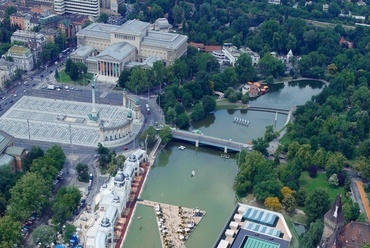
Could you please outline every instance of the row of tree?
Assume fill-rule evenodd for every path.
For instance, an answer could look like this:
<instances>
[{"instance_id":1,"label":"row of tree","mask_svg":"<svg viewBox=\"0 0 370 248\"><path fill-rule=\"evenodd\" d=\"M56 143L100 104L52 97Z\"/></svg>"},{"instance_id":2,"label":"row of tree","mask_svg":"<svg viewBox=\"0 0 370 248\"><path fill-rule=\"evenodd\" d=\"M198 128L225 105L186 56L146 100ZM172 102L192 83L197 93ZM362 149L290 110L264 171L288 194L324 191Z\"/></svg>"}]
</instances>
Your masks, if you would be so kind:
<instances>
[{"instance_id":1,"label":"row of tree","mask_svg":"<svg viewBox=\"0 0 370 248\"><path fill-rule=\"evenodd\" d=\"M53 186L52 182L56 179L59 172L63 167L65 156L63 150L58 146L54 145L45 152L39 147L32 147L23 160L23 172L17 172L11 173L9 167L5 167L1 169L0 197L1 207L3 217L0 218L0 246L5 248L12 247L16 244L20 244L22 239L21 232L21 224L28 220L33 213L40 217L47 207L52 206L53 220L54 224L64 224L66 220L72 216L73 211L78 204L81 196L80 191L75 187L66 188L62 187L53 201L52 194Z\"/></svg>"}]
</instances>

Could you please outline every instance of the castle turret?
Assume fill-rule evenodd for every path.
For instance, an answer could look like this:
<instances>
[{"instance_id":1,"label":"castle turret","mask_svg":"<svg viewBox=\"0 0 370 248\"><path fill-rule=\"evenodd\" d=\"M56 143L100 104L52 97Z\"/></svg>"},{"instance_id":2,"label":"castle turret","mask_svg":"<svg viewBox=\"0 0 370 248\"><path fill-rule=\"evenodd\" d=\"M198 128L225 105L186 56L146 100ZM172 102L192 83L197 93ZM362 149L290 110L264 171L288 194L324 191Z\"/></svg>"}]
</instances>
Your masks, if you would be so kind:
<instances>
[{"instance_id":1,"label":"castle turret","mask_svg":"<svg viewBox=\"0 0 370 248\"><path fill-rule=\"evenodd\" d=\"M331 208L324 216L324 227L322 239L323 242L326 242L330 235L331 236L337 229L345 225L345 218L343 214L342 209L341 196L339 195L338 194Z\"/></svg>"}]
</instances>

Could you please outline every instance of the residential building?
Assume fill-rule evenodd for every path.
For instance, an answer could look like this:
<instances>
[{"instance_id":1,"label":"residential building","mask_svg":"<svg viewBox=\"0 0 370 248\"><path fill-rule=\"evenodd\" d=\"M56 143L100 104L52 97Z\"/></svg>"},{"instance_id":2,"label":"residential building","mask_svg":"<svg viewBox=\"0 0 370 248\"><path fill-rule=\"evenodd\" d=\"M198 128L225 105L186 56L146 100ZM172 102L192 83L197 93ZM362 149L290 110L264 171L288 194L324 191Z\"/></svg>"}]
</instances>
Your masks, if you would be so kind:
<instances>
[{"instance_id":1,"label":"residential building","mask_svg":"<svg viewBox=\"0 0 370 248\"><path fill-rule=\"evenodd\" d=\"M169 65L173 63L175 59L180 57L187 52L187 36L174 33L168 33L150 30L150 23L144 22L137 20L130 20L120 26L98 23L94 23L83 29L76 34L77 38L78 49L70 55L71 59L75 61L80 60L85 61L89 72L98 74L98 81L104 81L116 83L121 73L125 66L132 62L143 63L147 65L153 60L148 58L154 57L161 59L165 65ZM86 57L88 53L95 53L97 56ZM91 52L90 47L94 48L96 52Z\"/></svg>"},{"instance_id":2,"label":"residential building","mask_svg":"<svg viewBox=\"0 0 370 248\"><path fill-rule=\"evenodd\" d=\"M87 16L98 17L100 13L99 2L99 0L54 0L54 10L58 15L62 15L66 13L79 14L85 15Z\"/></svg>"},{"instance_id":3,"label":"residential building","mask_svg":"<svg viewBox=\"0 0 370 248\"><path fill-rule=\"evenodd\" d=\"M25 24L24 15L22 13L16 12L11 15L10 16L10 24L14 26L18 26L21 30L25 30Z\"/></svg>"},{"instance_id":4,"label":"residential building","mask_svg":"<svg viewBox=\"0 0 370 248\"><path fill-rule=\"evenodd\" d=\"M252 65L255 66L258 64L260 57L261 56L257 53L252 51L250 48L246 47L242 47L238 49L237 47L233 46L223 46L222 51L225 55L227 59L232 66L234 66L237 60L241 54L245 53L251 57L252 61Z\"/></svg>"},{"instance_id":5,"label":"residential building","mask_svg":"<svg viewBox=\"0 0 370 248\"><path fill-rule=\"evenodd\" d=\"M33 55L30 49L26 47L23 46L13 45L8 51L6 54L6 57L11 57L13 60L17 68L26 71L31 71L34 67L34 62Z\"/></svg>"},{"instance_id":6,"label":"residential building","mask_svg":"<svg viewBox=\"0 0 370 248\"><path fill-rule=\"evenodd\" d=\"M11 43L18 42L22 43L22 44L27 46L31 48L43 47L47 44L47 40L43 34L41 33L40 33L29 31L18 30L14 32L11 37Z\"/></svg>"},{"instance_id":7,"label":"residential building","mask_svg":"<svg viewBox=\"0 0 370 248\"><path fill-rule=\"evenodd\" d=\"M4 84L6 81L11 79L11 77L15 75L16 67L14 63L14 62L7 61L3 58L0 58L0 88L4 88Z\"/></svg>"},{"instance_id":8,"label":"residential building","mask_svg":"<svg viewBox=\"0 0 370 248\"><path fill-rule=\"evenodd\" d=\"M251 248L260 247L283 248L288 248L292 239L292 235L285 220L283 215L280 213L267 210L240 203L237 203L215 243L213 248Z\"/></svg>"},{"instance_id":9,"label":"residential building","mask_svg":"<svg viewBox=\"0 0 370 248\"><path fill-rule=\"evenodd\" d=\"M71 20L65 19L63 19L58 22L58 28L60 32L60 33L65 35L67 39L75 35L75 31L74 26Z\"/></svg>"},{"instance_id":10,"label":"residential building","mask_svg":"<svg viewBox=\"0 0 370 248\"><path fill-rule=\"evenodd\" d=\"M44 17L40 17L39 22L40 26L43 28L57 28L58 26L59 21L63 18L62 17L57 15L52 14Z\"/></svg>"},{"instance_id":11,"label":"residential building","mask_svg":"<svg viewBox=\"0 0 370 248\"><path fill-rule=\"evenodd\" d=\"M329 6L329 4L323 4L322 11L324 12L328 12Z\"/></svg>"},{"instance_id":12,"label":"residential building","mask_svg":"<svg viewBox=\"0 0 370 248\"><path fill-rule=\"evenodd\" d=\"M46 28L42 28L44 29L41 29L39 33L42 33L45 37L48 42L54 43L56 38L57 36L58 38L59 32L57 30L49 28L50 29Z\"/></svg>"}]
</instances>

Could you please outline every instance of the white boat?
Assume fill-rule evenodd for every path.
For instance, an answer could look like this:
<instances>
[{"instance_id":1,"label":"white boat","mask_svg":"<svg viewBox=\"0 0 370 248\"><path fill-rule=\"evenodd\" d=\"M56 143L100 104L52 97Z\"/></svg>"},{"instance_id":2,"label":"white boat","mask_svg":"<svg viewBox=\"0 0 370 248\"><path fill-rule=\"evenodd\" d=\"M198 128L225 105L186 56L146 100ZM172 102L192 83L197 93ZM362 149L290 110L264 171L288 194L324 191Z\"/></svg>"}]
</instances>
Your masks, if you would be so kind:
<instances>
[{"instance_id":1,"label":"white boat","mask_svg":"<svg viewBox=\"0 0 370 248\"><path fill-rule=\"evenodd\" d=\"M179 146L178 148L179 150L183 150L187 147L183 146Z\"/></svg>"},{"instance_id":2,"label":"white boat","mask_svg":"<svg viewBox=\"0 0 370 248\"><path fill-rule=\"evenodd\" d=\"M194 177L195 175L195 171L193 170L191 174L191 177Z\"/></svg>"}]
</instances>

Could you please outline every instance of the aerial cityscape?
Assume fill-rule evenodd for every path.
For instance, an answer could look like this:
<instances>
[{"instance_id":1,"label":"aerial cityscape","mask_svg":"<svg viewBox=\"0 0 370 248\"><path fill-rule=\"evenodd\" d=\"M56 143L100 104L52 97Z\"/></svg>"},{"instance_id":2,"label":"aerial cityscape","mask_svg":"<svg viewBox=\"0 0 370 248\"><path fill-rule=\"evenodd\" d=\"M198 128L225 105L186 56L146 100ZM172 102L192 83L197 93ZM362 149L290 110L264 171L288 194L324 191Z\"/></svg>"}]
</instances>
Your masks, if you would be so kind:
<instances>
[{"instance_id":1,"label":"aerial cityscape","mask_svg":"<svg viewBox=\"0 0 370 248\"><path fill-rule=\"evenodd\" d=\"M133 247L194 248L204 247L223 248L370 248L370 66L370 18L369 1L288 1L276 0L252 1L234 1L34 0L0 0L0 248L32 247L49 248L129 248Z\"/></svg>"}]
</instances>

